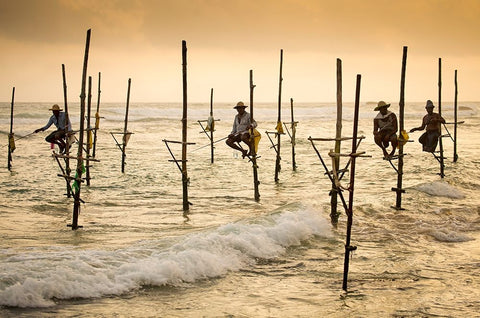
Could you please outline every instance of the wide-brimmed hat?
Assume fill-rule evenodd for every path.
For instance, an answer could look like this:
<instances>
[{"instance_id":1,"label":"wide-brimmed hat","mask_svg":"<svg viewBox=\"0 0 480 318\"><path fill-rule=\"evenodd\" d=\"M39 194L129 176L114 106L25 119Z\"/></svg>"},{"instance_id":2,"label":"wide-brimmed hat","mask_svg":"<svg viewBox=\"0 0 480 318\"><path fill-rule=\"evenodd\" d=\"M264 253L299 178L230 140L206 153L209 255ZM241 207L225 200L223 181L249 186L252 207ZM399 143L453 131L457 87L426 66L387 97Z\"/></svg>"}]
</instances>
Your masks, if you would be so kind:
<instances>
[{"instance_id":1,"label":"wide-brimmed hat","mask_svg":"<svg viewBox=\"0 0 480 318\"><path fill-rule=\"evenodd\" d=\"M55 104L48 110L57 111L62 111L62 109L58 106L60 105Z\"/></svg>"},{"instance_id":2,"label":"wide-brimmed hat","mask_svg":"<svg viewBox=\"0 0 480 318\"><path fill-rule=\"evenodd\" d=\"M391 104L387 104L383 101L379 101L377 105L374 110L375 111L381 110L379 109L386 107L387 109L390 105Z\"/></svg>"},{"instance_id":3,"label":"wide-brimmed hat","mask_svg":"<svg viewBox=\"0 0 480 318\"><path fill-rule=\"evenodd\" d=\"M427 100L425 108L433 108L436 106L434 106L432 101L431 100Z\"/></svg>"},{"instance_id":4,"label":"wide-brimmed hat","mask_svg":"<svg viewBox=\"0 0 480 318\"><path fill-rule=\"evenodd\" d=\"M240 108L245 108L248 106L244 105L245 104L241 101L239 102L238 102L236 106L232 107L235 109Z\"/></svg>"}]
</instances>

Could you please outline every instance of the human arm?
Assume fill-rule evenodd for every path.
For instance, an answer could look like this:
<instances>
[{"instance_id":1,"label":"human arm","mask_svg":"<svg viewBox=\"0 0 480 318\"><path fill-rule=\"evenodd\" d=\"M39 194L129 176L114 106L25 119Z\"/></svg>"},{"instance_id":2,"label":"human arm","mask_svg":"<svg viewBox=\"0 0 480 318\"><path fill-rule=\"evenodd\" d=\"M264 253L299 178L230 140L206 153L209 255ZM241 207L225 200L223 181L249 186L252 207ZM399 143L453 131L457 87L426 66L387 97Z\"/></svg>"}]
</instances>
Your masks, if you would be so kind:
<instances>
[{"instance_id":1,"label":"human arm","mask_svg":"<svg viewBox=\"0 0 480 318\"><path fill-rule=\"evenodd\" d=\"M375 118L373 121L374 126L373 129L373 133L375 136L378 132L379 128L378 119Z\"/></svg>"},{"instance_id":2,"label":"human arm","mask_svg":"<svg viewBox=\"0 0 480 318\"><path fill-rule=\"evenodd\" d=\"M40 131L44 131L48 129L54 122L54 116L51 116L47 124L43 127L39 128L34 131L34 133L38 133Z\"/></svg>"},{"instance_id":3,"label":"human arm","mask_svg":"<svg viewBox=\"0 0 480 318\"><path fill-rule=\"evenodd\" d=\"M392 123L393 131L396 133L398 130L398 123L396 115L393 112L390 114Z\"/></svg>"},{"instance_id":4,"label":"human arm","mask_svg":"<svg viewBox=\"0 0 480 318\"><path fill-rule=\"evenodd\" d=\"M255 121L250 121L250 123L247 128L249 129L256 128L257 126L257 122Z\"/></svg>"},{"instance_id":5,"label":"human arm","mask_svg":"<svg viewBox=\"0 0 480 318\"><path fill-rule=\"evenodd\" d=\"M422 125L418 127L413 128L409 131L412 132L419 130L423 130L426 126L428 124L427 121L427 116L425 116L422 121Z\"/></svg>"},{"instance_id":6,"label":"human arm","mask_svg":"<svg viewBox=\"0 0 480 318\"><path fill-rule=\"evenodd\" d=\"M231 133L230 133L229 137L234 135L237 131L238 122L237 117L236 115L234 118L234 120Z\"/></svg>"}]
</instances>

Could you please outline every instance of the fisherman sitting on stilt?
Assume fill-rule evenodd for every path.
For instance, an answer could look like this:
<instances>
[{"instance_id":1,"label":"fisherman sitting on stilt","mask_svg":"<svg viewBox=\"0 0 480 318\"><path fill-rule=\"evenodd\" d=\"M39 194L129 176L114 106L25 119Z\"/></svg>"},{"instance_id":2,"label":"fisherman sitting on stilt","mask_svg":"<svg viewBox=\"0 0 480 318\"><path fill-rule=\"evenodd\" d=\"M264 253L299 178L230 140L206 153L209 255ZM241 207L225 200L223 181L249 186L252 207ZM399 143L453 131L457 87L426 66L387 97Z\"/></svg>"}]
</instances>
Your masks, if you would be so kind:
<instances>
[{"instance_id":1,"label":"fisherman sitting on stilt","mask_svg":"<svg viewBox=\"0 0 480 318\"><path fill-rule=\"evenodd\" d=\"M40 131L45 131L53 124L56 126L57 130L49 134L45 139L47 142L52 143L58 145L59 149L59 153L64 153L66 146L66 140L65 142L66 133L65 129L66 115L59 106L56 104L49 109L53 113L48 122L44 127L35 130L34 133L38 133ZM68 123L68 131L72 131L70 120Z\"/></svg>"},{"instance_id":2,"label":"fisherman sitting on stilt","mask_svg":"<svg viewBox=\"0 0 480 318\"><path fill-rule=\"evenodd\" d=\"M438 140L441 134L441 123L445 124L445 119L438 114L433 112L434 106L432 100L427 100L426 107L427 115L423 116L422 125L411 129L410 132L413 132L419 130L425 130L427 131L420 136L419 141L422 145L422 150L425 152L434 152L437 146Z\"/></svg>"},{"instance_id":3,"label":"fisherman sitting on stilt","mask_svg":"<svg viewBox=\"0 0 480 318\"><path fill-rule=\"evenodd\" d=\"M395 153L396 148L398 143L396 133L398 129L397 119L396 115L392 112L386 109L391 105L387 104L383 101L379 101L377 106L374 110L379 112L374 119L374 129L373 131L375 143L382 149L384 155L384 159L388 159L392 157ZM389 153L387 152L387 148L391 142L392 147L392 151Z\"/></svg>"},{"instance_id":4,"label":"fisherman sitting on stilt","mask_svg":"<svg viewBox=\"0 0 480 318\"><path fill-rule=\"evenodd\" d=\"M251 118L249 113L245 111L247 106L243 104L240 100L234 108L238 113L235 117L231 134L227 137L226 144L232 148L242 152L242 157L249 156L252 154L250 135L249 130L258 126L255 121L251 122ZM248 150L242 148L235 143L240 143L242 140L248 146Z\"/></svg>"}]
</instances>

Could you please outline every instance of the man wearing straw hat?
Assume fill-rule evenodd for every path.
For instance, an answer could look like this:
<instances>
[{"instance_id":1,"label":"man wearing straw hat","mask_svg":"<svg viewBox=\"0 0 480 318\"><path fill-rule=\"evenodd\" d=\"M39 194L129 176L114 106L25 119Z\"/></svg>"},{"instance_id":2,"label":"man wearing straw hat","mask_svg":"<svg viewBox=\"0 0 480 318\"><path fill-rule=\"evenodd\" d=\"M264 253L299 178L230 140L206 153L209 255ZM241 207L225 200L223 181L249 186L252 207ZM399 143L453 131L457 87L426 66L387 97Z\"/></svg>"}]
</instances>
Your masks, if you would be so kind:
<instances>
[{"instance_id":1,"label":"man wearing straw hat","mask_svg":"<svg viewBox=\"0 0 480 318\"><path fill-rule=\"evenodd\" d=\"M247 107L244 103L240 101L233 108L237 110L237 115L235 116L232 130L225 143L232 148L242 152L242 157L244 157L251 154L251 148L250 135L249 130L258 126L255 121L251 121L251 118L249 113L245 111L246 107ZM248 150L242 148L235 143L240 143L241 140L248 146Z\"/></svg>"},{"instance_id":2,"label":"man wearing straw hat","mask_svg":"<svg viewBox=\"0 0 480 318\"><path fill-rule=\"evenodd\" d=\"M60 153L64 153L66 145L65 141L66 131L65 133L66 114L60 109L59 105L55 104L49 109L53 113L48 122L44 127L35 130L34 133L38 133L40 131L45 131L53 124L56 126L57 130L49 134L45 139L47 142L52 143L58 145ZM68 131L72 131L70 120L68 123Z\"/></svg>"},{"instance_id":3,"label":"man wearing straw hat","mask_svg":"<svg viewBox=\"0 0 480 318\"><path fill-rule=\"evenodd\" d=\"M420 136L419 141L422 145L422 150L426 152L434 152L436 148L441 132L441 123L445 124L445 119L441 117L438 113L434 113L433 110L434 106L432 100L427 100L426 107L427 115L423 116L422 125L411 129L410 132L426 129L426 132Z\"/></svg>"},{"instance_id":4,"label":"man wearing straw hat","mask_svg":"<svg viewBox=\"0 0 480 318\"><path fill-rule=\"evenodd\" d=\"M396 115L392 112L387 110L389 106L390 108L390 104L386 104L384 101L379 101L377 106L375 107L374 111L380 111L374 119L374 127L373 131L375 143L382 149L385 160L393 156L395 152L398 143L396 133L398 129L397 119ZM387 152L387 148L391 142L392 148L390 153Z\"/></svg>"}]
</instances>

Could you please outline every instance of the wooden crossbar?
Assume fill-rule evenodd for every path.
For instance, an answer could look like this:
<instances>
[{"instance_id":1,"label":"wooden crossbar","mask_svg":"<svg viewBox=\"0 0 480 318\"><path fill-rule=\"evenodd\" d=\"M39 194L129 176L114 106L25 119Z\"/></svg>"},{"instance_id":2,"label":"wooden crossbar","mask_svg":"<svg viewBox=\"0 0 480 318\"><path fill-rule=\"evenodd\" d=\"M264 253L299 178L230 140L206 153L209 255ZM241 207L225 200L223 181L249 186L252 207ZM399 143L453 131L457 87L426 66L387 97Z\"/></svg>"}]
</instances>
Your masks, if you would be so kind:
<instances>
[{"instance_id":1,"label":"wooden crossbar","mask_svg":"<svg viewBox=\"0 0 480 318\"><path fill-rule=\"evenodd\" d=\"M308 140L313 141L340 141L351 140L354 138L352 137L331 138L315 138L309 137ZM357 137L357 140L366 138L364 137L366 136L359 136L361 137Z\"/></svg>"},{"instance_id":2,"label":"wooden crossbar","mask_svg":"<svg viewBox=\"0 0 480 318\"><path fill-rule=\"evenodd\" d=\"M370 155L363 155L367 152L364 151L362 152L348 154L344 154L332 152L330 152L327 154L331 157L373 157Z\"/></svg>"},{"instance_id":3,"label":"wooden crossbar","mask_svg":"<svg viewBox=\"0 0 480 318\"><path fill-rule=\"evenodd\" d=\"M101 161L92 157L88 158L86 158L80 157L67 155L63 154L53 153L52 154L53 157L62 158L66 159L64 158L79 160L92 161L96 162L100 162Z\"/></svg>"},{"instance_id":4,"label":"wooden crossbar","mask_svg":"<svg viewBox=\"0 0 480 318\"><path fill-rule=\"evenodd\" d=\"M195 145L197 143L189 142L185 142L177 141L165 140L165 139L161 141L168 143L166 142L170 143L181 144L191 145Z\"/></svg>"}]
</instances>

